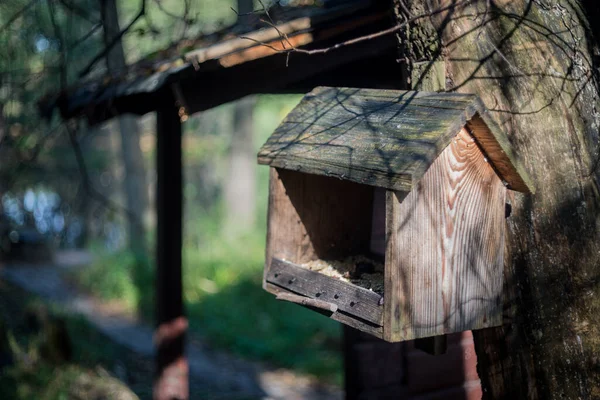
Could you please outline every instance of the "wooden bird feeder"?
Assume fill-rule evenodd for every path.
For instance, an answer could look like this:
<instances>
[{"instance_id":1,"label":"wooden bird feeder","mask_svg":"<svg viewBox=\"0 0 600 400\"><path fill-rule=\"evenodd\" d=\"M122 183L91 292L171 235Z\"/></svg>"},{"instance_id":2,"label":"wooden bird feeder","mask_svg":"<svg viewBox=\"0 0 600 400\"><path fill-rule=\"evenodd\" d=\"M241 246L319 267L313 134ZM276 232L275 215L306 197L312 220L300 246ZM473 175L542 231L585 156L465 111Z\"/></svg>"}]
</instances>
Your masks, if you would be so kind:
<instances>
[{"instance_id":1,"label":"wooden bird feeder","mask_svg":"<svg viewBox=\"0 0 600 400\"><path fill-rule=\"evenodd\" d=\"M267 242L264 288L278 297L315 309L344 324L393 342L501 325L505 226L505 201L507 189L528 193L533 192L529 179L513 154L507 137L491 119L481 101L475 95L363 89L319 87L307 94L276 130L259 152L257 161L271 166Z\"/></svg>"}]
</instances>

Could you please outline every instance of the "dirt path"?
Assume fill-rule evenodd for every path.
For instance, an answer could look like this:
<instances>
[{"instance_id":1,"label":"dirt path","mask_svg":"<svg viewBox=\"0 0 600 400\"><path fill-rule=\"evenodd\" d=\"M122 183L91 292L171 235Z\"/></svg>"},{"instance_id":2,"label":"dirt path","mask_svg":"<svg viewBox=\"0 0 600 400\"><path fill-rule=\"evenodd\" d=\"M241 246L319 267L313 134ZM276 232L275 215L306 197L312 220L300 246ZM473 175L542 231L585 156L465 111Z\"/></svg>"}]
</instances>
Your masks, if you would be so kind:
<instances>
[{"instance_id":1,"label":"dirt path","mask_svg":"<svg viewBox=\"0 0 600 400\"><path fill-rule=\"evenodd\" d=\"M260 364L240 359L224 352L212 349L195 339L187 348L192 387L191 392L211 393L210 399L267 399L298 400L313 399L317 400L342 399L343 395L339 389L319 384L312 379L281 369L273 369ZM71 253L57 256L58 265L0 265L0 278L59 306L68 312L84 316L93 326L116 343L150 360L154 353L152 340L153 332L152 328L134 318L105 305L86 295L78 292L62 278L65 268L79 268L86 255Z\"/></svg>"}]
</instances>

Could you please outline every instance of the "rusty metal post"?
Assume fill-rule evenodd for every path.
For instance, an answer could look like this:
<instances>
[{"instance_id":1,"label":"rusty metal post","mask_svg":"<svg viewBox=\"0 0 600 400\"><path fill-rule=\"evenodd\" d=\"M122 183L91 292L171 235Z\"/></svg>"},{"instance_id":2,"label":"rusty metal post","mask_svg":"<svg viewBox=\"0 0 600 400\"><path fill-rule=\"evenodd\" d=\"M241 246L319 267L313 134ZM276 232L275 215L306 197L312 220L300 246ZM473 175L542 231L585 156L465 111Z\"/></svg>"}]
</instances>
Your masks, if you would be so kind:
<instances>
[{"instance_id":1,"label":"rusty metal post","mask_svg":"<svg viewBox=\"0 0 600 400\"><path fill-rule=\"evenodd\" d=\"M185 355L185 336L188 324L184 312L182 290L182 214L183 206L182 185L183 181L182 158L182 130L179 116L174 101L157 111L157 196L156 200L157 216L157 232L156 315L157 328L155 332L156 366L153 399L158 400L184 400L189 398L188 365Z\"/></svg>"}]
</instances>

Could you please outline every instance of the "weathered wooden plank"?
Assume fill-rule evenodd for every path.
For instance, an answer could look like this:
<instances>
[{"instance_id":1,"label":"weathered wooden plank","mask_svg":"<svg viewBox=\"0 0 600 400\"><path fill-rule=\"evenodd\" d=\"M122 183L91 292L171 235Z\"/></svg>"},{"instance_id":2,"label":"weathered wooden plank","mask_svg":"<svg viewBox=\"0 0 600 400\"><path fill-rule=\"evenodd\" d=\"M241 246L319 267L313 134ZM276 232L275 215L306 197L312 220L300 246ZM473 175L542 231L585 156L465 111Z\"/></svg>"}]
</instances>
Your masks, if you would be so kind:
<instances>
[{"instance_id":1,"label":"weathered wooden plank","mask_svg":"<svg viewBox=\"0 0 600 400\"><path fill-rule=\"evenodd\" d=\"M280 125L258 153L258 162L276 167L309 173L336 177L364 184L383 187L394 190L409 191L462 128L473 118L471 125L476 137L501 176L514 190L531 191L526 173L512 153L505 136L497 127L488 128L477 115L486 115L486 109L476 96L451 93L442 93L346 88L317 88L306 96Z\"/></svg>"},{"instance_id":2,"label":"weathered wooden plank","mask_svg":"<svg viewBox=\"0 0 600 400\"><path fill-rule=\"evenodd\" d=\"M302 222L299 213L286 192L286 188L277 168L270 168L268 212L266 254L263 281L266 285L266 274L270 267L271 260L276 257L298 263L307 262L317 257L306 228ZM292 173L287 186L293 186L294 177ZM297 176L298 182L297 186L301 187L301 178ZM282 171L284 176L291 174Z\"/></svg>"},{"instance_id":3,"label":"weathered wooden plank","mask_svg":"<svg viewBox=\"0 0 600 400\"><path fill-rule=\"evenodd\" d=\"M350 327L369 334L381 339L383 336L383 328L376 324L372 324L362 320L355 318L353 315L347 314L339 310L338 310L329 317L337 321Z\"/></svg>"},{"instance_id":4,"label":"weathered wooden plank","mask_svg":"<svg viewBox=\"0 0 600 400\"><path fill-rule=\"evenodd\" d=\"M345 165L329 163L322 159L309 159L290 156L284 159L278 158L264 163L268 163L272 167L300 172L310 174L321 175L339 179L343 179L357 183L391 189L408 191L412 189L413 185L413 177L409 174L390 174L380 171L363 169L359 167L355 168ZM263 160L259 158L259 163Z\"/></svg>"},{"instance_id":5,"label":"weathered wooden plank","mask_svg":"<svg viewBox=\"0 0 600 400\"><path fill-rule=\"evenodd\" d=\"M337 305L322 300L298 295L290 293L283 292L276 295L276 299L279 300L287 301L302 305L319 309L325 311L332 312L330 313L336 312L338 308Z\"/></svg>"},{"instance_id":6,"label":"weathered wooden plank","mask_svg":"<svg viewBox=\"0 0 600 400\"><path fill-rule=\"evenodd\" d=\"M345 313L338 309L338 310L332 313L329 311L320 310L316 308L311 308L311 309L324 315L343 324L374 336L378 338L383 338L383 328L379 325L362 320L352 315ZM288 292L287 289L265 281L264 286L265 290L277 296L277 295Z\"/></svg>"},{"instance_id":7,"label":"weathered wooden plank","mask_svg":"<svg viewBox=\"0 0 600 400\"><path fill-rule=\"evenodd\" d=\"M357 96L364 97L366 101L377 100L388 102L389 101L406 102L410 101L414 104L420 104L429 107L433 106L431 102L437 102L442 108L453 108L458 110L462 110L476 98L476 95L453 92L435 92L427 88L421 88L414 90L397 90L383 89L357 88L339 87L335 88L329 87L318 87L306 95L309 100L312 96L319 97L325 100L342 96L347 97L352 97Z\"/></svg>"},{"instance_id":8,"label":"weathered wooden plank","mask_svg":"<svg viewBox=\"0 0 600 400\"><path fill-rule=\"evenodd\" d=\"M243 51L252 48L259 47L261 43L268 43L275 40L280 40L281 35L292 36L300 32L311 29L311 18L305 17L287 22L276 27L267 28L246 34L244 37L235 37L231 39L202 48L188 52L183 56L186 61L193 61L197 63L203 63L208 60L220 58L231 54L237 51ZM312 35L310 35L310 41L312 41Z\"/></svg>"},{"instance_id":9,"label":"weathered wooden plank","mask_svg":"<svg viewBox=\"0 0 600 400\"><path fill-rule=\"evenodd\" d=\"M290 22L295 24L292 28L288 23L281 25L284 29L267 28L266 31L270 31L268 35L263 35L261 31L253 32L244 37L238 38L224 42L225 46L221 49L220 54L211 54L208 59L205 55L201 60L218 59L219 64L227 68L288 50L292 47L299 48L312 43L316 40L321 41L352 30L386 17L386 13L381 13L364 17L351 19L347 22L340 22L329 28L314 29L317 18L304 17ZM235 49L228 50L227 43L235 44ZM239 41L246 42L244 46L235 42ZM282 40L281 34L286 34L285 40ZM328 15L329 20L334 15ZM286 30L292 30L289 34Z\"/></svg>"},{"instance_id":10,"label":"weathered wooden plank","mask_svg":"<svg viewBox=\"0 0 600 400\"><path fill-rule=\"evenodd\" d=\"M310 33L302 33L292 36L288 36L285 41L279 37L269 42L261 42L265 44L257 44L254 46L223 56L218 60L220 65L226 68L232 67L238 65L261 58L267 57L289 49L290 47L299 48L313 42L313 35ZM250 40L246 39L247 43Z\"/></svg>"},{"instance_id":11,"label":"weathered wooden plank","mask_svg":"<svg viewBox=\"0 0 600 400\"><path fill-rule=\"evenodd\" d=\"M397 94L393 100L375 91L372 97L363 96L363 90L341 88L318 91L324 96L310 95L288 116L263 147L258 155L259 163L310 173L337 177L365 184L390 188L397 190L410 190L415 179L419 179L437 156L466 121L463 115L465 106L435 108L444 104L437 94L424 95L418 92L382 91Z\"/></svg>"},{"instance_id":12,"label":"weathered wooden plank","mask_svg":"<svg viewBox=\"0 0 600 400\"><path fill-rule=\"evenodd\" d=\"M488 112L486 111L476 115L468 122L467 126L492 163L496 171L507 184L509 189L527 193L535 193L535 189L531 180L513 151L508 138L492 119L488 116Z\"/></svg>"},{"instance_id":13,"label":"weathered wooden plank","mask_svg":"<svg viewBox=\"0 0 600 400\"><path fill-rule=\"evenodd\" d=\"M446 80L445 61L424 61L413 64L411 74L411 85L413 90L433 92L445 91ZM447 345L447 335L440 335L424 338L415 339L414 343L415 347L432 355L440 355L445 353Z\"/></svg>"},{"instance_id":14,"label":"weathered wooden plank","mask_svg":"<svg viewBox=\"0 0 600 400\"><path fill-rule=\"evenodd\" d=\"M339 310L358 317L364 320L382 326L382 296L376 293L341 280L336 279L278 259L273 259L266 277L266 281L301 295L336 305Z\"/></svg>"},{"instance_id":15,"label":"weathered wooden plank","mask_svg":"<svg viewBox=\"0 0 600 400\"><path fill-rule=\"evenodd\" d=\"M502 277L504 238L504 205L506 189L467 131L463 129L430 168L414 190L401 201L392 190L388 192L386 214L388 242L386 252L384 322L384 339L392 341L405 340L500 325L502 321Z\"/></svg>"}]
</instances>

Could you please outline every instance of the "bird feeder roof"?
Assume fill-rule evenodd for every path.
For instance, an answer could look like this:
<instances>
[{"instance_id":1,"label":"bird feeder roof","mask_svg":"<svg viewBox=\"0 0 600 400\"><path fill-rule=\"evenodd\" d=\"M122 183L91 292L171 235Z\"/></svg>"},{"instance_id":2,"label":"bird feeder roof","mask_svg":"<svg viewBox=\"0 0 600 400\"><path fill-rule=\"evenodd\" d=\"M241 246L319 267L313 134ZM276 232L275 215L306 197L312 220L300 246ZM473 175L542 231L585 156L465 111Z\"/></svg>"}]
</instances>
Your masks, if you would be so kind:
<instances>
[{"instance_id":1,"label":"bird feeder roof","mask_svg":"<svg viewBox=\"0 0 600 400\"><path fill-rule=\"evenodd\" d=\"M337 178L390 189L409 192L422 177L429 167L462 128L466 128L473 137L499 176L509 189L530 193L534 191L531 181L513 151L506 135L492 119L482 102L476 95L453 93L434 93L391 90L318 87L306 95L278 127L258 153L258 162L275 167Z\"/></svg>"}]
</instances>

